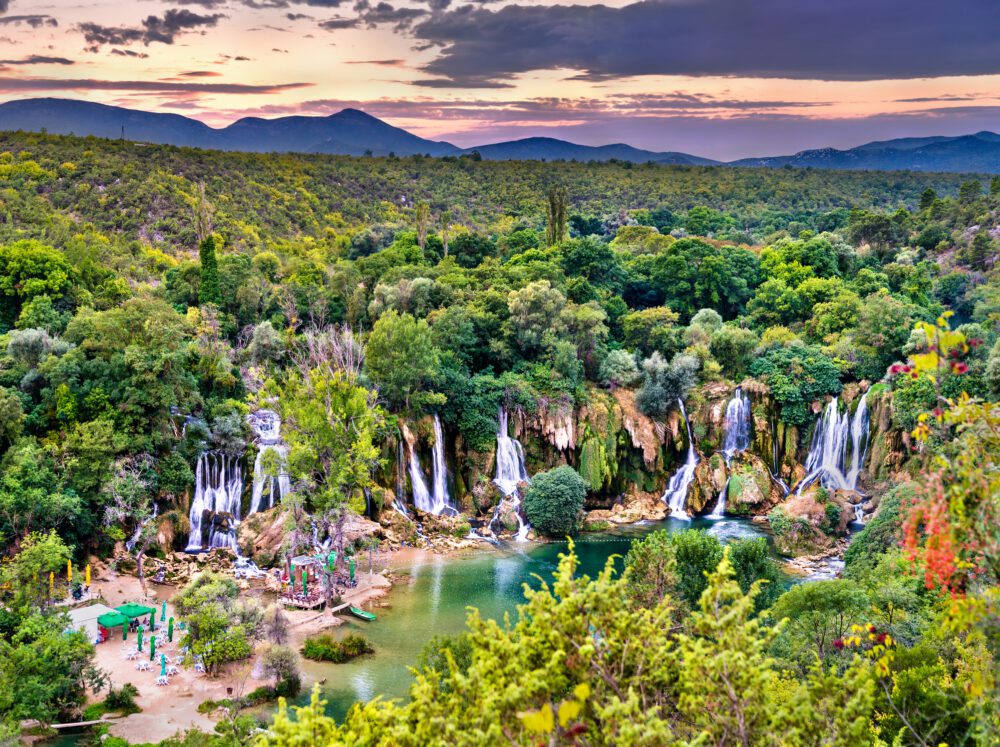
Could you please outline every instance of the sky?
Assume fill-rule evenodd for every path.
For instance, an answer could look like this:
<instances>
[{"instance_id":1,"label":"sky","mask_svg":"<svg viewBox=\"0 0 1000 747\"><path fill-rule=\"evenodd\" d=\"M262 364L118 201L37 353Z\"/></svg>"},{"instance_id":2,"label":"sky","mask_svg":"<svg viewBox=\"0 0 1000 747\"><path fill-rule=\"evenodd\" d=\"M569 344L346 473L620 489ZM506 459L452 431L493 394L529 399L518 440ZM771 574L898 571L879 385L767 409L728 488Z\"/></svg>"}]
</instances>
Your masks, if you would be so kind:
<instances>
[{"instance_id":1,"label":"sky","mask_svg":"<svg viewBox=\"0 0 1000 747\"><path fill-rule=\"evenodd\" d=\"M558 137L589 145L623 142L656 151L679 151L719 159L785 154L816 147L849 147L870 141L904 136L955 135L1000 128L1000 2L993 0L655 0L562 3L537 0L135 0L115 3L84 0L0 0L0 100L55 96L186 115L220 127L244 116L325 115L353 106L416 134L465 147L531 136Z\"/></svg>"}]
</instances>

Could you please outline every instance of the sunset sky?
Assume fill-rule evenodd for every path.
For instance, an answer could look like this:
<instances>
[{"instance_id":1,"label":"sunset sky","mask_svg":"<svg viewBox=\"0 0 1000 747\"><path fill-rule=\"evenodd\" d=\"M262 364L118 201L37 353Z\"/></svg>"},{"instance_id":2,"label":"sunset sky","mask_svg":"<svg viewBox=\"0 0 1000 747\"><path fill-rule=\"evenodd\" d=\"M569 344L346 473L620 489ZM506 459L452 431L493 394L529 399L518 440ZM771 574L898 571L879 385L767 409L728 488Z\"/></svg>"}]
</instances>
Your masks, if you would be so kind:
<instances>
[{"instance_id":1,"label":"sunset sky","mask_svg":"<svg viewBox=\"0 0 1000 747\"><path fill-rule=\"evenodd\" d=\"M116 3L81 0L0 0L0 100L54 95L190 116L218 127L246 115L328 114L351 105L418 134L463 146L536 135L555 136L586 144L622 142L654 150L675 150L721 159L780 154L821 146L848 147L872 140L903 136L1000 131L1000 3L989 0L675 0L564 4L530 0L464 2L460 0L189 0Z\"/></svg>"}]
</instances>

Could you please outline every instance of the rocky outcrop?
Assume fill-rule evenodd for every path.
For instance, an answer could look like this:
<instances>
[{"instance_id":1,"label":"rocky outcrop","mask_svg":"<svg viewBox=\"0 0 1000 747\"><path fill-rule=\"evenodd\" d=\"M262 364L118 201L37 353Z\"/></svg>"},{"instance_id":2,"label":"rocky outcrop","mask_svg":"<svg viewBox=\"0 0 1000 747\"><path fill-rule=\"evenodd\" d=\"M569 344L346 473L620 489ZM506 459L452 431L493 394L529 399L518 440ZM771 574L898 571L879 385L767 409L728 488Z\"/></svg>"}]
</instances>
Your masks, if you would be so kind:
<instances>
[{"instance_id":1,"label":"rocky outcrop","mask_svg":"<svg viewBox=\"0 0 1000 747\"><path fill-rule=\"evenodd\" d=\"M727 477L726 464L721 454L716 453L706 457L702 457L695 471L695 477L690 487L686 504L688 512L692 514L701 514L712 509L726 483Z\"/></svg>"},{"instance_id":2,"label":"rocky outcrop","mask_svg":"<svg viewBox=\"0 0 1000 747\"><path fill-rule=\"evenodd\" d=\"M621 411L621 420L622 426L628 435L631 445L641 453L644 466L648 469L652 470L656 468L660 456L661 448L666 442L667 433L665 424L652 419L640 412L635 403L635 392L627 389L616 389L613 393L614 399Z\"/></svg>"},{"instance_id":3,"label":"rocky outcrop","mask_svg":"<svg viewBox=\"0 0 1000 747\"><path fill-rule=\"evenodd\" d=\"M728 487L726 509L728 513L741 516L764 514L783 500L783 493L771 478L766 464L755 454L740 454L732 461Z\"/></svg>"},{"instance_id":4,"label":"rocky outcrop","mask_svg":"<svg viewBox=\"0 0 1000 747\"><path fill-rule=\"evenodd\" d=\"M770 517L775 546L782 554L790 556L812 555L831 548L837 538L845 533L848 524L853 517L853 508L849 498L856 495L847 491L829 492L815 484L800 495L791 495Z\"/></svg>"},{"instance_id":5,"label":"rocky outcrop","mask_svg":"<svg viewBox=\"0 0 1000 747\"><path fill-rule=\"evenodd\" d=\"M656 521L665 519L669 511L660 494L634 490L626 495L622 501L614 504L610 509L593 510L587 513L587 525L599 525L602 521L617 524L631 524L641 520Z\"/></svg>"}]
</instances>

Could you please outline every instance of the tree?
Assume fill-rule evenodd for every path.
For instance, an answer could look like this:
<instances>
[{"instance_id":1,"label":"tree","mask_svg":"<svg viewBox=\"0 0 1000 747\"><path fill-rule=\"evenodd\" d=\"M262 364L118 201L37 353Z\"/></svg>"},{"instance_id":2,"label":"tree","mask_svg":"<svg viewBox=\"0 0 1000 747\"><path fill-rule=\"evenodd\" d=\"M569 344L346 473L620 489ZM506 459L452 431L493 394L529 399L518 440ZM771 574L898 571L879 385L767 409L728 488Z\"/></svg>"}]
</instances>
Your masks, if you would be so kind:
<instances>
[{"instance_id":1,"label":"tree","mask_svg":"<svg viewBox=\"0 0 1000 747\"><path fill-rule=\"evenodd\" d=\"M638 351L647 356L658 351L663 357L668 358L682 349L681 329L677 324L679 315L667 307L661 306L628 313L621 319L625 346Z\"/></svg>"},{"instance_id":2,"label":"tree","mask_svg":"<svg viewBox=\"0 0 1000 747\"><path fill-rule=\"evenodd\" d=\"M840 650L835 641L841 641L850 631L852 625L864 623L870 604L864 590L855 582L844 579L808 582L794 586L779 597L768 614L776 621L784 619L788 621L782 635L782 649L786 658L798 662L805 668L817 655L822 661Z\"/></svg>"},{"instance_id":3,"label":"tree","mask_svg":"<svg viewBox=\"0 0 1000 747\"><path fill-rule=\"evenodd\" d=\"M561 320L561 315L566 303L565 296L547 280L540 280L528 284L519 290L511 291L508 297L509 318L506 325L509 336L525 357L529 358L543 350L547 335L559 336L564 330Z\"/></svg>"},{"instance_id":4,"label":"tree","mask_svg":"<svg viewBox=\"0 0 1000 747\"><path fill-rule=\"evenodd\" d=\"M613 350L608 353L601 365L600 372L600 380L606 385L612 387L628 387L637 382L641 376L633 355L623 350Z\"/></svg>"},{"instance_id":5,"label":"tree","mask_svg":"<svg viewBox=\"0 0 1000 747\"><path fill-rule=\"evenodd\" d=\"M65 571L67 563L72 557L71 550L53 529L46 533L36 532L30 533L21 540L17 553L0 569L0 577L5 585L9 585L13 595L13 609L19 609L38 606L49 596L49 573L59 574Z\"/></svg>"},{"instance_id":6,"label":"tree","mask_svg":"<svg viewBox=\"0 0 1000 747\"><path fill-rule=\"evenodd\" d=\"M281 689L283 694L293 696L297 694L300 688L301 675L298 656L294 650L288 646L277 644L270 644L263 649L259 659L262 672L274 681L276 687Z\"/></svg>"},{"instance_id":7,"label":"tree","mask_svg":"<svg viewBox=\"0 0 1000 747\"><path fill-rule=\"evenodd\" d=\"M547 212L547 222L546 241L548 246L556 246L562 243L566 238L567 214L568 200L565 188L553 186L548 191Z\"/></svg>"},{"instance_id":8,"label":"tree","mask_svg":"<svg viewBox=\"0 0 1000 747\"><path fill-rule=\"evenodd\" d=\"M440 351L434 343L431 330L425 319L417 320L412 315L391 310L381 316L374 325L367 341L366 365L367 369L381 396L392 406L409 408L415 395L429 391L438 373L440 362Z\"/></svg>"},{"instance_id":9,"label":"tree","mask_svg":"<svg viewBox=\"0 0 1000 747\"><path fill-rule=\"evenodd\" d=\"M452 217L450 211L443 211L439 218L440 234L443 250L443 257L446 258L449 256L449 239Z\"/></svg>"},{"instance_id":10,"label":"tree","mask_svg":"<svg viewBox=\"0 0 1000 747\"><path fill-rule=\"evenodd\" d=\"M45 295L54 300L60 299L69 292L77 281L77 274L62 252L33 240L22 240L9 245L0 245L0 329L8 328L13 325L21 310L21 306L37 296Z\"/></svg>"},{"instance_id":11,"label":"tree","mask_svg":"<svg viewBox=\"0 0 1000 747\"><path fill-rule=\"evenodd\" d=\"M68 490L58 476L55 464L49 453L32 438L23 438L8 450L0 464L0 528L5 542L16 541L31 532L53 529L67 530L82 511L81 497Z\"/></svg>"},{"instance_id":12,"label":"tree","mask_svg":"<svg viewBox=\"0 0 1000 747\"><path fill-rule=\"evenodd\" d=\"M668 365L659 352L655 352L642 363L643 383L636 395L636 404L643 413L655 418L661 418L682 400L694 385L700 364L697 359L689 355L677 354Z\"/></svg>"},{"instance_id":13,"label":"tree","mask_svg":"<svg viewBox=\"0 0 1000 747\"><path fill-rule=\"evenodd\" d=\"M210 304L221 305L222 301L216 252L216 241L214 236L210 235L202 240L199 246L200 272L199 304Z\"/></svg>"},{"instance_id":14,"label":"tree","mask_svg":"<svg viewBox=\"0 0 1000 747\"><path fill-rule=\"evenodd\" d=\"M584 505L587 489L587 483L573 468L564 465L539 474L533 477L524 499L525 510L529 521L537 531L550 536L563 536L575 533L579 525L580 514Z\"/></svg>"},{"instance_id":15,"label":"tree","mask_svg":"<svg viewBox=\"0 0 1000 747\"><path fill-rule=\"evenodd\" d=\"M126 539L125 548L135 554L138 578L145 594L144 557L150 546L156 541L157 533L155 506L150 495L152 479L152 458L147 455L122 458L116 463L110 480L102 487L102 493L105 498L104 526L113 530L110 537L114 540Z\"/></svg>"},{"instance_id":16,"label":"tree","mask_svg":"<svg viewBox=\"0 0 1000 747\"><path fill-rule=\"evenodd\" d=\"M839 393L841 388L840 371L836 364L817 348L798 344L773 349L751 363L749 373L764 379L771 388L772 395L781 407L782 419L789 424L804 425L812 419L810 406L813 401L827 395Z\"/></svg>"},{"instance_id":17,"label":"tree","mask_svg":"<svg viewBox=\"0 0 1000 747\"><path fill-rule=\"evenodd\" d=\"M427 201L419 201L415 208L414 214L418 245L423 252L426 243L428 227L430 222L430 209Z\"/></svg>"}]
</instances>

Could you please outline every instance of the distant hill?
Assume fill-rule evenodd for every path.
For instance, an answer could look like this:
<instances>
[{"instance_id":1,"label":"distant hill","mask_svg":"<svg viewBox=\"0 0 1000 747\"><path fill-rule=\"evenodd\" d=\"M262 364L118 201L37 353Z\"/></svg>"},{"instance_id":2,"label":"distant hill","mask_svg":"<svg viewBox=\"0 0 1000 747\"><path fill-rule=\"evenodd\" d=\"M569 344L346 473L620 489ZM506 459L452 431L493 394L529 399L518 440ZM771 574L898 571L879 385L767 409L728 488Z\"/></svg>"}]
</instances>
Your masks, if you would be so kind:
<instances>
[{"instance_id":1,"label":"distant hill","mask_svg":"<svg viewBox=\"0 0 1000 747\"><path fill-rule=\"evenodd\" d=\"M466 149L467 153L474 151L479 153L486 160L567 160L588 161L595 160L604 161L614 159L642 163L653 161L658 163L688 165L714 165L720 162L676 152L656 152L639 149L622 143L600 146L590 146L580 145L557 139L542 137L533 137L524 139L502 142Z\"/></svg>"},{"instance_id":2,"label":"distant hill","mask_svg":"<svg viewBox=\"0 0 1000 747\"><path fill-rule=\"evenodd\" d=\"M293 116L270 119L248 117L218 129L181 115L149 112L66 99L40 98L0 103L0 130L46 131L57 134L90 135L107 138L234 151L320 153L350 155L408 155L455 156L477 152L485 160L607 161L614 159L638 163L652 162L674 165L717 165L721 162L677 152L655 152L620 143L600 146L581 145L554 138L534 137L461 149L449 143L422 138L356 109L346 109L325 117ZM829 148L802 151L793 155L743 159L726 164L737 167L790 167L855 170L895 170L1000 173L1000 135L986 131L958 137L935 136L879 141L844 150Z\"/></svg>"},{"instance_id":3,"label":"distant hill","mask_svg":"<svg viewBox=\"0 0 1000 747\"><path fill-rule=\"evenodd\" d=\"M846 150L827 148L803 151L789 156L743 159L731 163L732 166L755 167L779 167L783 166L859 170L909 170L916 171L1000 173L1000 135L986 131L974 134L952 137L903 138L896 140L874 142Z\"/></svg>"},{"instance_id":4,"label":"distant hill","mask_svg":"<svg viewBox=\"0 0 1000 747\"><path fill-rule=\"evenodd\" d=\"M135 141L226 150L262 152L313 152L362 156L369 151L374 155L396 154L401 155L426 154L437 156L460 154L462 150L450 144L424 139L355 109L346 109L326 117L293 116L273 119L243 118L222 129L212 128L196 120L175 114L151 113L93 103L62 99L46 98L12 101L0 105L0 129L38 131L43 129L55 134L91 135L115 139L122 137Z\"/></svg>"}]
</instances>

